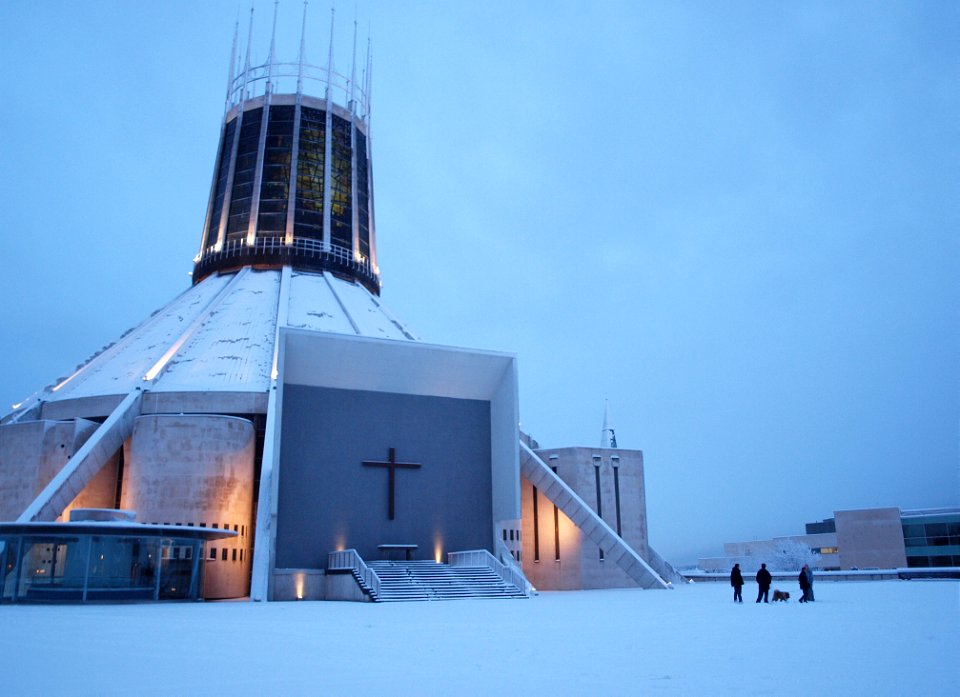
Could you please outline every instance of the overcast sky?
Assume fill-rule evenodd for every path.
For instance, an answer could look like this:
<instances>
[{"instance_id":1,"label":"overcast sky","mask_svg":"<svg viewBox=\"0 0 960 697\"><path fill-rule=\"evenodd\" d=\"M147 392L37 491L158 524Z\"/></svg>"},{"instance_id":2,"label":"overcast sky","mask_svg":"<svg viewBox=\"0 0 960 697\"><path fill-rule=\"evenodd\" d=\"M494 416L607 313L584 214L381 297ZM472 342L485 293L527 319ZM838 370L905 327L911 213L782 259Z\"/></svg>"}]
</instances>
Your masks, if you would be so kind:
<instances>
[{"instance_id":1,"label":"overcast sky","mask_svg":"<svg viewBox=\"0 0 960 697\"><path fill-rule=\"evenodd\" d=\"M678 564L721 553L723 542L802 533L804 524L842 509L879 506L932 507L960 504L960 4L948 2L487 2L339 2L336 67L348 72L353 13L373 42L373 149L379 255L385 303L426 341L512 352L519 356L522 426L544 446L599 445L604 400L608 400L620 446L644 450L651 544ZM8 406L54 380L183 291L198 247L217 145L237 2L7 1L0 4L0 60L5 72L0 109L0 192L6 301L0 305L0 403ZM307 60L325 62L330 4L312 2L308 14ZM280 57L296 57L302 4L283 0L278 25ZM257 1L254 59L266 56L272 3Z\"/></svg>"}]
</instances>

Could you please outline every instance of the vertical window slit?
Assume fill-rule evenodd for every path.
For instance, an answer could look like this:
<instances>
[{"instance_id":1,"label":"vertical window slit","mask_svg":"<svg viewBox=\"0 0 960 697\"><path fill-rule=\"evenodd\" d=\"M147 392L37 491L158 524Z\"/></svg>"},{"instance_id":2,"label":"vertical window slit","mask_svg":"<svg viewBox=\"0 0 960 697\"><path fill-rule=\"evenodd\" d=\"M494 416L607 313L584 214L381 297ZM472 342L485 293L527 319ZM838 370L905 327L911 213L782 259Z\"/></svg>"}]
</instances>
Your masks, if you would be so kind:
<instances>
[{"instance_id":1,"label":"vertical window slit","mask_svg":"<svg viewBox=\"0 0 960 697\"><path fill-rule=\"evenodd\" d=\"M614 474L615 496L616 520L616 529L618 536L622 536L621 523L621 508L620 497L619 474L619 467L615 466L613 469Z\"/></svg>"},{"instance_id":2,"label":"vertical window slit","mask_svg":"<svg viewBox=\"0 0 960 697\"><path fill-rule=\"evenodd\" d=\"M533 523L534 545L534 561L539 563L539 531L538 508L538 492L536 486L532 487L533 505Z\"/></svg>"},{"instance_id":3,"label":"vertical window slit","mask_svg":"<svg viewBox=\"0 0 960 697\"><path fill-rule=\"evenodd\" d=\"M602 518L602 508L600 476L600 467L597 463L595 467L596 502L596 510L598 517ZM604 553L602 547L599 550L599 558L602 562L604 559Z\"/></svg>"},{"instance_id":4,"label":"vertical window slit","mask_svg":"<svg viewBox=\"0 0 960 697\"><path fill-rule=\"evenodd\" d=\"M555 561L560 561L560 546L559 523L559 510L555 503L553 507L554 529L555 555ZM553 473L557 474L557 468L552 466Z\"/></svg>"}]
</instances>

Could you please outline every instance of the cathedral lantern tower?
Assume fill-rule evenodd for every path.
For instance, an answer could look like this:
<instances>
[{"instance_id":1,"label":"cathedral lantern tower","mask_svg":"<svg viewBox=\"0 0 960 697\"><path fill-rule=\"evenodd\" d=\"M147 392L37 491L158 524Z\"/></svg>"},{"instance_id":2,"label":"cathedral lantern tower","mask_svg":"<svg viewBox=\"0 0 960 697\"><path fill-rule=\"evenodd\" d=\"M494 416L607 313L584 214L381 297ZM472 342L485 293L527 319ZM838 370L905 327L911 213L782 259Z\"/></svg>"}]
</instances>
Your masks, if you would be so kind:
<instances>
[{"instance_id":1,"label":"cathedral lantern tower","mask_svg":"<svg viewBox=\"0 0 960 697\"><path fill-rule=\"evenodd\" d=\"M333 68L333 21L327 66L314 66L305 61L303 35L297 62L276 61L273 40L265 64L251 65L249 46L242 64L237 64L235 39L219 146L199 254L195 257L194 284L217 272L231 272L243 266L270 267L291 266L294 270L325 271L360 284L376 296L381 289L376 254L370 150L369 52L358 83L356 62L356 33L353 44L353 66L348 77Z\"/></svg>"}]
</instances>

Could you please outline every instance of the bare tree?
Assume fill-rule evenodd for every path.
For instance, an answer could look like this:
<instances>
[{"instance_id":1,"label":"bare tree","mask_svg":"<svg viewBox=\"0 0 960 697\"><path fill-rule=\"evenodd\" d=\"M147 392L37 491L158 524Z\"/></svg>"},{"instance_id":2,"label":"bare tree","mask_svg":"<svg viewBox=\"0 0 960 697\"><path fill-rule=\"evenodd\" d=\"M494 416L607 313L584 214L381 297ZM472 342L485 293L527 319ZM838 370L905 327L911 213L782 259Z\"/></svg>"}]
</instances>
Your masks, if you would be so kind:
<instances>
[{"instance_id":1,"label":"bare tree","mask_svg":"<svg viewBox=\"0 0 960 697\"><path fill-rule=\"evenodd\" d=\"M775 540L775 548L768 565L772 570L785 571L799 571L804 564L816 569L821 564L821 555L812 551L808 545L793 539Z\"/></svg>"}]
</instances>

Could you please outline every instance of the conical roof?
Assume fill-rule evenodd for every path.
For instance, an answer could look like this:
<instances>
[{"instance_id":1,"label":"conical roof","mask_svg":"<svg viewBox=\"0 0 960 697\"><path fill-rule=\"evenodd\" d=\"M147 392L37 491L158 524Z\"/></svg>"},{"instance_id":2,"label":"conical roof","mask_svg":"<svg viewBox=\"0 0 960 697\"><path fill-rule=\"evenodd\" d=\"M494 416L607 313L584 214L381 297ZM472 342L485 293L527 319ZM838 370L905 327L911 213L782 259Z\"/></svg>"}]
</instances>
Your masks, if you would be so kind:
<instances>
[{"instance_id":1,"label":"conical roof","mask_svg":"<svg viewBox=\"0 0 960 697\"><path fill-rule=\"evenodd\" d=\"M43 402L45 416L100 416L108 414L113 403L140 386L156 397L194 394L198 400L217 400L229 412L230 395L244 398L243 402L235 400L238 412L260 412L258 395L267 396L274 368L279 327L397 340L417 340L413 333L385 307L380 299L358 283L329 274L246 267L236 272L211 276L191 287L80 366L74 374L36 394L18 408L22 412Z\"/></svg>"}]
</instances>

